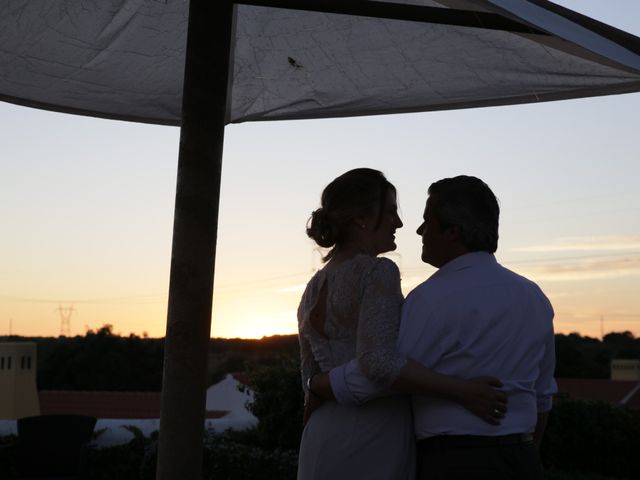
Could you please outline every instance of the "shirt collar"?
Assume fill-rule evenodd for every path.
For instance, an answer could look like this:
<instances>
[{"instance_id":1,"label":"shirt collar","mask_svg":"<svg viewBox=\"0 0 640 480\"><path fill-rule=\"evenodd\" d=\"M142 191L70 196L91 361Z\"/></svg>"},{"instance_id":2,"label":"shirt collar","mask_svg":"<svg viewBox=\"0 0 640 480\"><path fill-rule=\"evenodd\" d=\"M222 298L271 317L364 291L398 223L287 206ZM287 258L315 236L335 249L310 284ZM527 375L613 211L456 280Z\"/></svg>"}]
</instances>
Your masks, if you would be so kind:
<instances>
[{"instance_id":1,"label":"shirt collar","mask_svg":"<svg viewBox=\"0 0 640 480\"><path fill-rule=\"evenodd\" d=\"M455 258L444 265L437 271L435 275L443 275L449 272L457 271L482 264L497 263L494 255L490 253L482 251L475 252L470 252Z\"/></svg>"}]
</instances>

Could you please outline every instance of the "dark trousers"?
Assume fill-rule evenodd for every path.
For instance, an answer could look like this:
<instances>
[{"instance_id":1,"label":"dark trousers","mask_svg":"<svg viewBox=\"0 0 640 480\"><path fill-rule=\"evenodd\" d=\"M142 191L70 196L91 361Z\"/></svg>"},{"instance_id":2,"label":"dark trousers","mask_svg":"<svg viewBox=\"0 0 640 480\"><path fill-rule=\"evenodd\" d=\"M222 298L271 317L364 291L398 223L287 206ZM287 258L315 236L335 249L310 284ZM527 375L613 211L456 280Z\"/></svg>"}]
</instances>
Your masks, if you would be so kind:
<instances>
[{"instance_id":1,"label":"dark trousers","mask_svg":"<svg viewBox=\"0 0 640 480\"><path fill-rule=\"evenodd\" d=\"M543 478L543 471L538 454L537 449L531 440L513 441L517 436L511 436L497 438L462 436L450 437L438 437L417 442L417 480L539 480ZM501 438L509 441L500 442Z\"/></svg>"}]
</instances>

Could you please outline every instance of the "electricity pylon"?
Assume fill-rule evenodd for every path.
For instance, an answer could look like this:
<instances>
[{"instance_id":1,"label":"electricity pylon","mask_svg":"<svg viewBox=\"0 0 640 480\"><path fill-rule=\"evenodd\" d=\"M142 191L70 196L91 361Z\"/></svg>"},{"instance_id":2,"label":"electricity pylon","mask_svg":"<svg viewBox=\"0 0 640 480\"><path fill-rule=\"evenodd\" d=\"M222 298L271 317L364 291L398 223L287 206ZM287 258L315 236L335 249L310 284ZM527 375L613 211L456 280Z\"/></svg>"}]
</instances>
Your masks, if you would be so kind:
<instances>
[{"instance_id":1,"label":"electricity pylon","mask_svg":"<svg viewBox=\"0 0 640 480\"><path fill-rule=\"evenodd\" d=\"M55 311L59 312L61 322L60 325L60 336L70 336L70 320L72 315L76 310L73 305L66 307L60 305Z\"/></svg>"}]
</instances>

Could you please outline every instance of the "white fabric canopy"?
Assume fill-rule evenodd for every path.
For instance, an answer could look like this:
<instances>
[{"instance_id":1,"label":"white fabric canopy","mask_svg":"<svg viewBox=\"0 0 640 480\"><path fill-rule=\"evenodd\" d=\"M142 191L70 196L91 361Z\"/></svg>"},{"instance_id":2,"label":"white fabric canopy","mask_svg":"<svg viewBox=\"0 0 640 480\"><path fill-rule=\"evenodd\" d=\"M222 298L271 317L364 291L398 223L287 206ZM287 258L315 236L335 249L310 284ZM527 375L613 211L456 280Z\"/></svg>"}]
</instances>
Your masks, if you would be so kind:
<instances>
[{"instance_id":1,"label":"white fabric canopy","mask_svg":"<svg viewBox=\"0 0 640 480\"><path fill-rule=\"evenodd\" d=\"M394 4L459 9L500 15L538 33L527 33L408 20L366 17L239 4L236 8L228 112L228 122L348 116L503 105L640 91L640 42L638 38L542 0L395 0ZM177 0L0 0L0 99L22 105L107 118L173 125L180 125L188 1Z\"/></svg>"}]
</instances>

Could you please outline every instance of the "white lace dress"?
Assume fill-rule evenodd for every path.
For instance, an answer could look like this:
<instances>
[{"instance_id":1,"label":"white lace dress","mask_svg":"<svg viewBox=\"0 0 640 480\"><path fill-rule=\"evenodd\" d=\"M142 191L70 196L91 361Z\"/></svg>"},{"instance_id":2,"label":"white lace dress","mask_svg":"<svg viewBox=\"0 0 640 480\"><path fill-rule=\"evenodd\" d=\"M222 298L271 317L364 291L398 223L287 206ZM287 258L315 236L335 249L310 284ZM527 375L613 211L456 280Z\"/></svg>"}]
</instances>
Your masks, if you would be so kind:
<instances>
[{"instance_id":1,"label":"white lace dress","mask_svg":"<svg viewBox=\"0 0 640 480\"><path fill-rule=\"evenodd\" d=\"M395 351L402 300L398 267L391 260L359 255L328 272L321 270L310 280L303 295L298 311L298 318L303 386L306 390L306 379L317 372L326 372L357 357L361 369L370 379L386 386L391 385L407 359ZM298 475L299 480L383 479L415 479L415 443L409 397L396 395L384 397L356 407L339 405L335 402L326 402L312 415L303 432L300 449ZM310 318L326 282L326 309L323 335L312 326Z\"/></svg>"}]
</instances>

